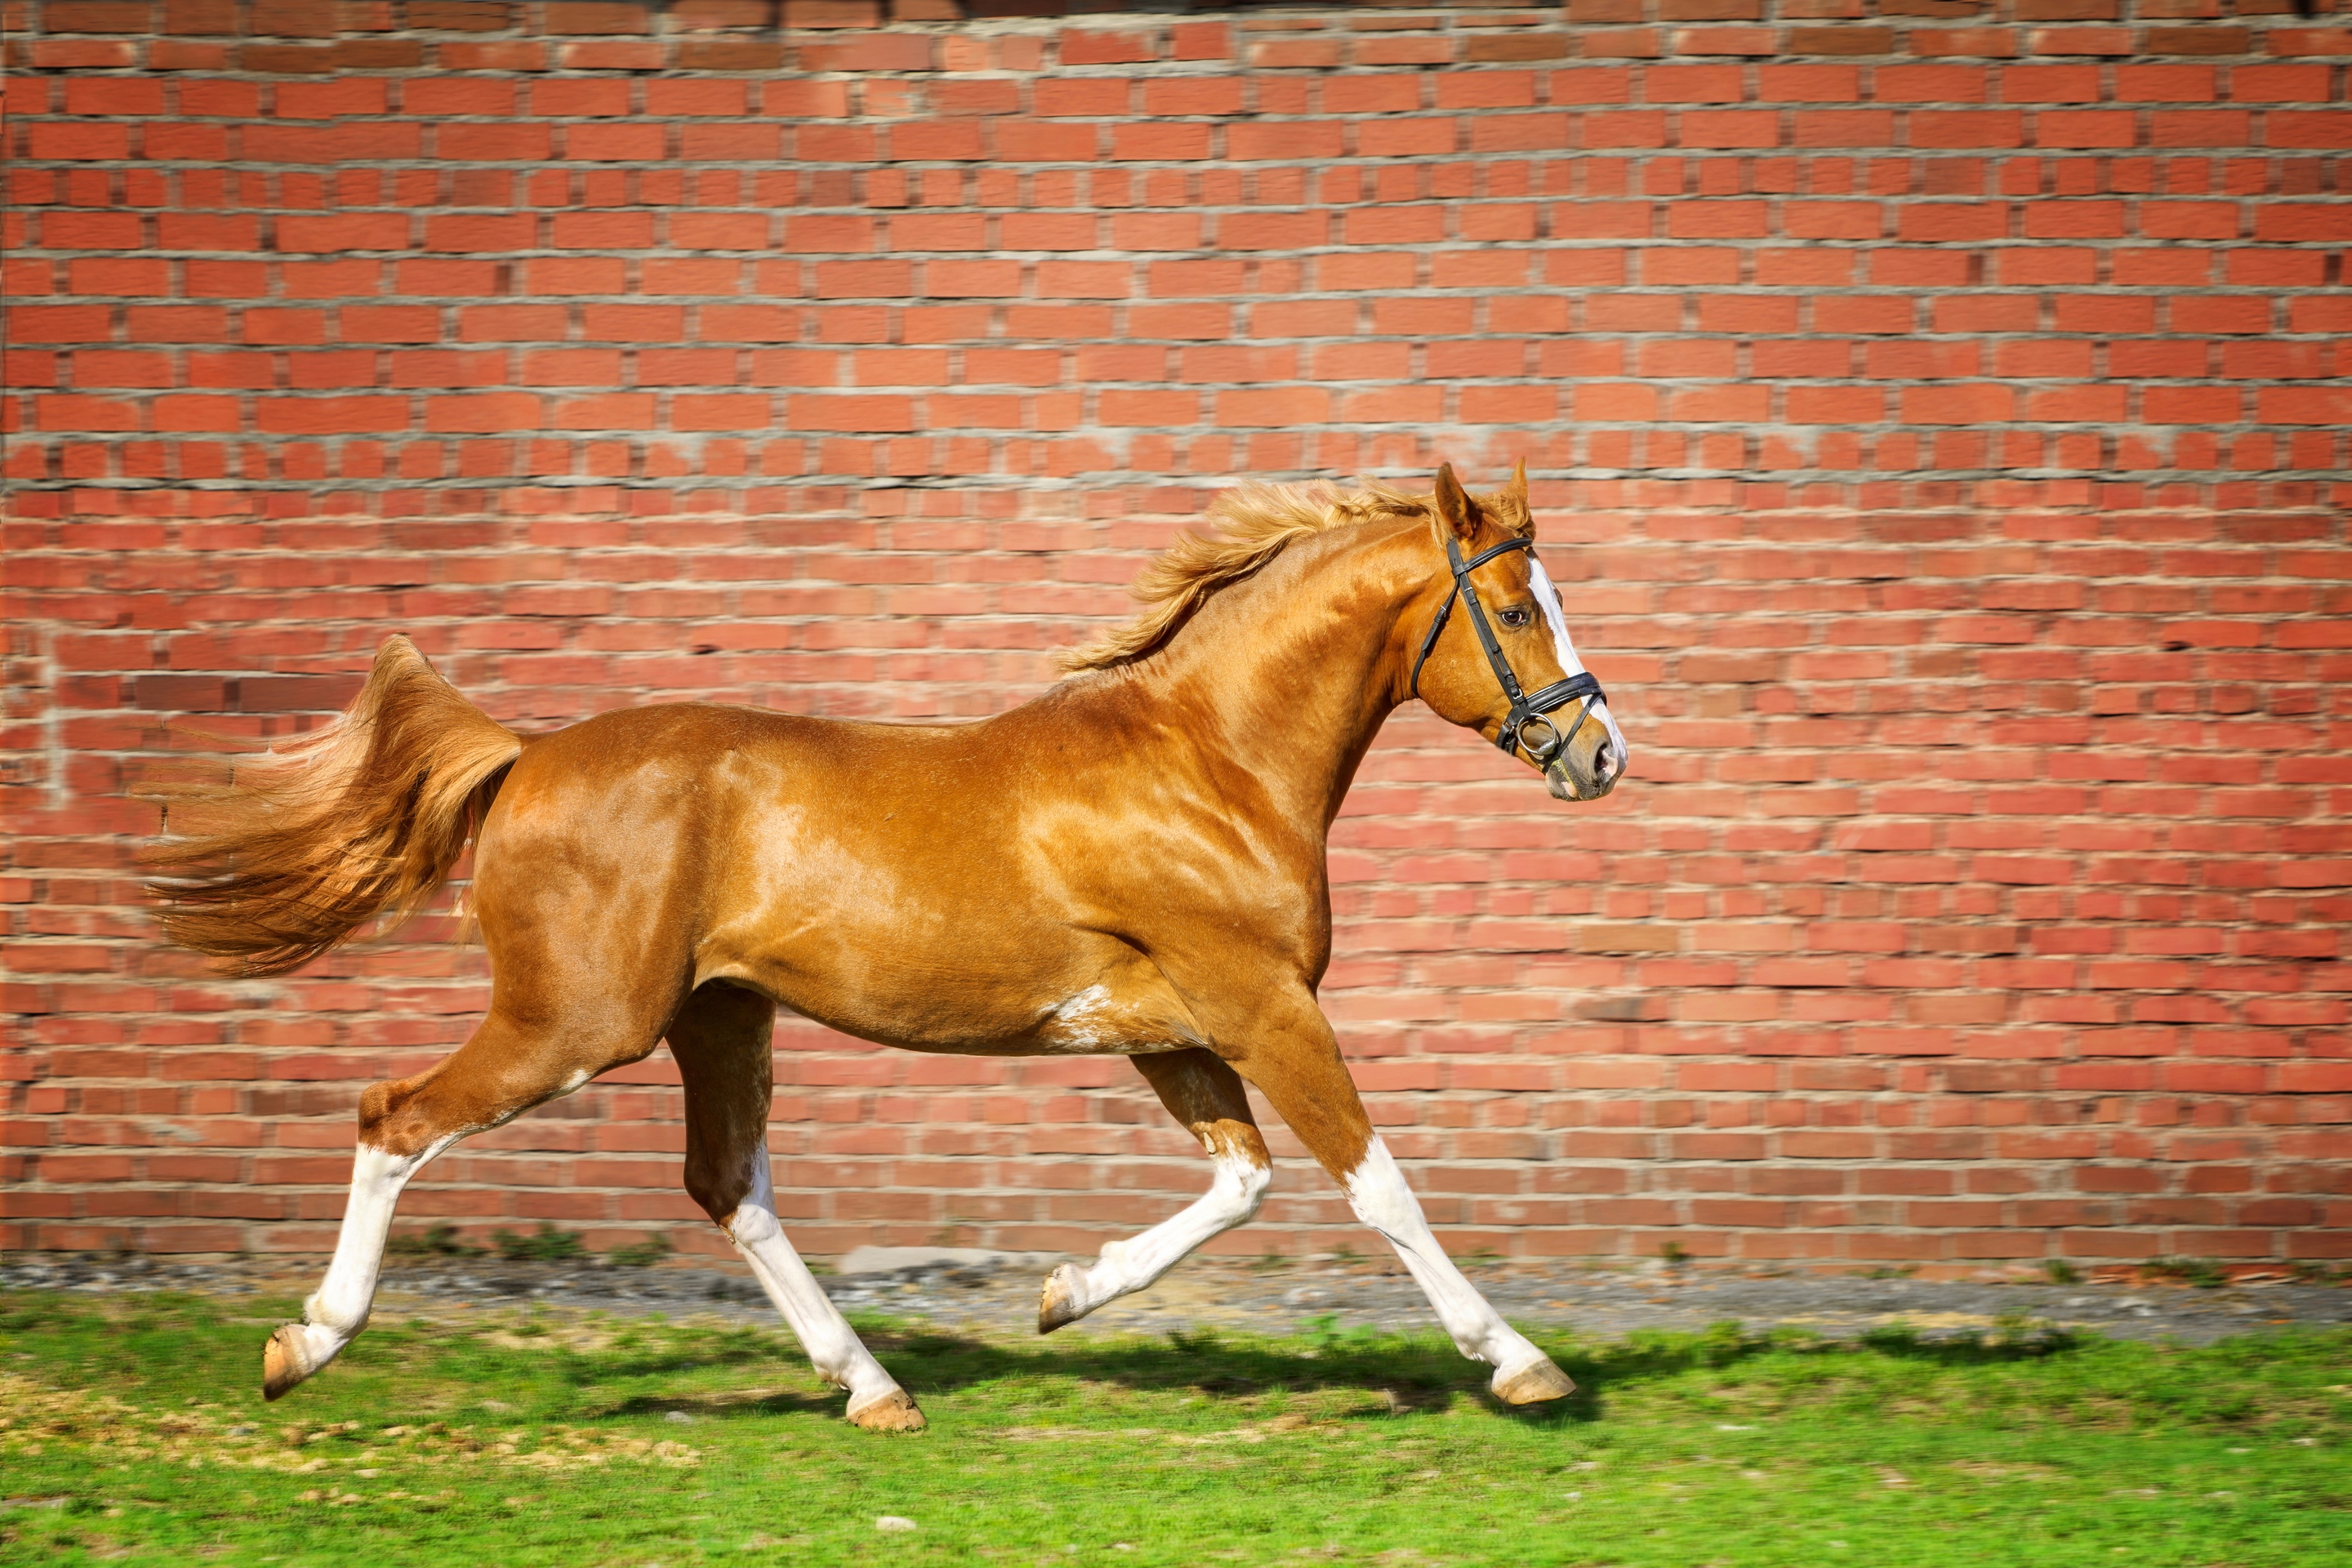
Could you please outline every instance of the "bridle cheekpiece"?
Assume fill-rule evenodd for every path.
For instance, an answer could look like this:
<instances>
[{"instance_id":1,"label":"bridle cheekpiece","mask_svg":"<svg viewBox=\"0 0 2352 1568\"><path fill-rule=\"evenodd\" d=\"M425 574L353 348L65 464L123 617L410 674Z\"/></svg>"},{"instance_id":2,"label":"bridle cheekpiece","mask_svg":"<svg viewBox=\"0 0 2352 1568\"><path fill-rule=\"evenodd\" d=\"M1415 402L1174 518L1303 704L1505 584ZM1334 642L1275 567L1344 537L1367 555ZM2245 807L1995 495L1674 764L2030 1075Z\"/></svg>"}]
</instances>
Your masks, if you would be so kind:
<instances>
[{"instance_id":1,"label":"bridle cheekpiece","mask_svg":"<svg viewBox=\"0 0 2352 1568\"><path fill-rule=\"evenodd\" d=\"M1505 553L1524 549L1533 554L1533 541L1515 536L1464 560L1449 530L1444 540L1454 583L1433 621L1422 645L1412 673L1411 695L1418 698L1418 677L1447 623L1457 595L1467 605L1472 625L1487 661L1511 705L1494 742L1507 753L1521 749L1541 768L1549 765L1605 694L1597 678L1588 672L1575 673L1530 695L1523 691L1487 619L1470 576L1477 567ZM1549 715L1581 698L1581 704L1573 721L1563 731ZM1532 725L1540 725L1548 737L1539 744L1528 733Z\"/></svg>"}]
</instances>

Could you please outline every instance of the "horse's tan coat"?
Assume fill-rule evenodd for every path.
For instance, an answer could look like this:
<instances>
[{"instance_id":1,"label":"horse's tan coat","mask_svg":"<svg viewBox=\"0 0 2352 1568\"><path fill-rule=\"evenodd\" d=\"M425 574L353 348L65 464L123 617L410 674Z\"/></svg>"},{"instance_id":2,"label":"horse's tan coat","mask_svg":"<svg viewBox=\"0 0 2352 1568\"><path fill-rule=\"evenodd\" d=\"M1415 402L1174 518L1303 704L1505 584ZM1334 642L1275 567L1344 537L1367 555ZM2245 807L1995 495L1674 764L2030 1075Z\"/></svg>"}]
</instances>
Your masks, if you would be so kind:
<instances>
[{"instance_id":1,"label":"horse's tan coat","mask_svg":"<svg viewBox=\"0 0 2352 1568\"><path fill-rule=\"evenodd\" d=\"M318 820L383 808L319 792L399 793L415 767L444 812L483 805L472 894L494 979L488 1016L464 1046L427 1072L364 1093L352 1208L331 1274L305 1315L271 1340L265 1386L273 1398L324 1365L361 1328L398 1187L429 1154L669 1043L685 1083L688 1191L736 1243L824 1375L851 1391L850 1417L875 1428L920 1426L921 1416L810 1279L777 1222L765 1164L771 1030L777 1004L856 1037L910 1050L991 1055L1126 1054L1217 1164L1211 1194L1173 1219L1047 1281L1041 1331L1150 1283L1194 1246L1255 1213L1271 1166L1242 1085L1255 1086L1420 1280L1463 1352L1495 1364L1495 1390L1515 1403L1558 1397L1571 1386L1448 1263L1365 1113L1315 994L1330 955L1325 835L1380 724L1404 698L1410 661L1449 585L1440 529L1473 550L1529 524L1523 484L1479 501L1466 497L1445 469L1427 504L1293 537L1163 626L1154 646L987 721L886 726L698 704L616 710L517 748L422 683L415 650L389 643L355 711L392 731L410 690L427 693L443 731L404 736L391 777L372 776L347 734L329 752L344 772L300 784ZM1513 668L1531 690L1566 673L1522 553L1481 567L1478 583ZM1507 705L1459 615L1421 675L1421 696L1443 717L1492 737ZM1623 752L1604 708L1581 725L1549 771L1555 794L1587 799L1613 786ZM264 950L235 946L236 832L294 864L282 825L237 829L234 795L212 802L231 822L206 842L223 861L205 916L228 957ZM251 918L278 931L292 921L276 885Z\"/></svg>"}]
</instances>

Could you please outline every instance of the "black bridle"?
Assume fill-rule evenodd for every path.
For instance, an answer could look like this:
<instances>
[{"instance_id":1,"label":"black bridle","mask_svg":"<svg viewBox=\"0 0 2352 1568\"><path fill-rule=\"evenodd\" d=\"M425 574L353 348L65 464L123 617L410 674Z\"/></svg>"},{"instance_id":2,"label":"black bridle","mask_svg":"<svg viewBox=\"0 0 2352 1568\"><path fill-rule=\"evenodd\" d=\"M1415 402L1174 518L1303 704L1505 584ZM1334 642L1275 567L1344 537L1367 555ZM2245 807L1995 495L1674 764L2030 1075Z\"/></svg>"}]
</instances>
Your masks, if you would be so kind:
<instances>
[{"instance_id":1,"label":"black bridle","mask_svg":"<svg viewBox=\"0 0 2352 1568\"><path fill-rule=\"evenodd\" d=\"M1517 536L1488 548L1465 562L1450 531L1444 541L1454 582L1424 637L1412 673L1411 694L1417 698L1420 673L1448 621L1456 595L1467 605L1474 628L1487 660L1511 706L1494 743L1507 753L1521 749L1541 768L1559 754L1567 737L1574 734L1596 702L1606 700L1601 683L1590 673L1573 674L1531 695L1524 693L1485 614L1470 575L1477 567L1507 552L1524 549L1533 554L1533 541ZM1580 699L1583 701L1573 721L1563 731L1549 715ZM1549 738L1540 745L1528 738L1528 726L1540 724Z\"/></svg>"}]
</instances>

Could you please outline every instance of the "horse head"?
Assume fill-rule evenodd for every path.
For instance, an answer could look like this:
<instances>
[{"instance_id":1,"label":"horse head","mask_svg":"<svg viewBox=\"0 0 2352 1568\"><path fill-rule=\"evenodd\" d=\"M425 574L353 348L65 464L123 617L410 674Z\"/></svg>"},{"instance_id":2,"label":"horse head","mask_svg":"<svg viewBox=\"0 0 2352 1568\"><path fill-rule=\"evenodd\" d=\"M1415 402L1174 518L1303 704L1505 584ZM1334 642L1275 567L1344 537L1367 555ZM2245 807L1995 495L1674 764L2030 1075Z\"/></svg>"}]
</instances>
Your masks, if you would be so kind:
<instances>
[{"instance_id":1,"label":"horse head","mask_svg":"<svg viewBox=\"0 0 2352 1568\"><path fill-rule=\"evenodd\" d=\"M1437 472L1430 511L1431 542L1439 556L1425 604L1407 624L1420 627L1410 689L1448 721L1475 731L1543 773L1555 798L1585 802L1607 795L1625 773L1631 752L1596 679L1586 671L1573 647L1564 604L1535 551L1535 524L1522 461L1505 489L1475 498L1463 489L1449 463Z\"/></svg>"}]
</instances>

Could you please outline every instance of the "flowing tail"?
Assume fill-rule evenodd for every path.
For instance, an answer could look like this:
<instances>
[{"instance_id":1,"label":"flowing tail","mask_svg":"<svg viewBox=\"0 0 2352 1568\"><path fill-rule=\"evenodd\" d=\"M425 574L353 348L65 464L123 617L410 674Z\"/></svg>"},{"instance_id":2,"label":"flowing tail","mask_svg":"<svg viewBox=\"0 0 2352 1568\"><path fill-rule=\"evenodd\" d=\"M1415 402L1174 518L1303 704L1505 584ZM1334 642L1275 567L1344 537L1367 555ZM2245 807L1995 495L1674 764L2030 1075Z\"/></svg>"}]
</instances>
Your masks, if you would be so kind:
<instances>
[{"instance_id":1,"label":"flowing tail","mask_svg":"<svg viewBox=\"0 0 2352 1568\"><path fill-rule=\"evenodd\" d=\"M404 921L430 900L464 851L524 741L486 715L445 681L404 636L385 640L361 692L339 719L278 750L239 761L230 783L173 786L165 791L167 838L149 852L146 862L160 874L149 889L162 902L159 921L170 941L211 957L217 971L250 977L286 973L334 947L379 914Z\"/></svg>"}]
</instances>

